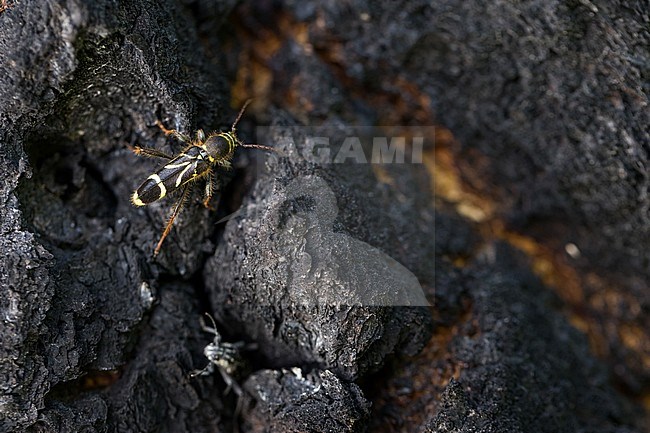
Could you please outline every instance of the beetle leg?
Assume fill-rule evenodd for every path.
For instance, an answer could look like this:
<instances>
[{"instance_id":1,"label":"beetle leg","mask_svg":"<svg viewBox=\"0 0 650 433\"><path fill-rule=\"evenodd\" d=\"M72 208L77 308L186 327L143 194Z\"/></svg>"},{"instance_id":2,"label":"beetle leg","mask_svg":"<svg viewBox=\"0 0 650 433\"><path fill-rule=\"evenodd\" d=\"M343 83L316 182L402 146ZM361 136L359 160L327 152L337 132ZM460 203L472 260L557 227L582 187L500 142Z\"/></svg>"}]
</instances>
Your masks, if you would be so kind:
<instances>
[{"instance_id":1,"label":"beetle leg","mask_svg":"<svg viewBox=\"0 0 650 433\"><path fill-rule=\"evenodd\" d=\"M211 210L215 209L210 205L210 201L213 195L214 188L213 179L213 173L211 169L206 176L205 193L203 203L204 207Z\"/></svg>"},{"instance_id":2,"label":"beetle leg","mask_svg":"<svg viewBox=\"0 0 650 433\"><path fill-rule=\"evenodd\" d=\"M173 157L159 150L152 148L148 148L137 146L132 146L128 145L129 149L133 151L136 155L150 157L156 157L170 160L174 158Z\"/></svg>"},{"instance_id":3,"label":"beetle leg","mask_svg":"<svg viewBox=\"0 0 650 433\"><path fill-rule=\"evenodd\" d=\"M171 229L173 223L176 218L182 209L186 201L190 191L189 184L187 184L183 189L180 199L177 202L167 224L159 241L155 249L153 255L154 260L160 251L163 242L169 233Z\"/></svg>"},{"instance_id":4,"label":"beetle leg","mask_svg":"<svg viewBox=\"0 0 650 433\"><path fill-rule=\"evenodd\" d=\"M173 136L180 141L186 144L191 144L191 138L188 136L174 129L168 129L163 125L161 121L157 120L156 119L156 124L165 134L166 135L171 135Z\"/></svg>"}]
</instances>

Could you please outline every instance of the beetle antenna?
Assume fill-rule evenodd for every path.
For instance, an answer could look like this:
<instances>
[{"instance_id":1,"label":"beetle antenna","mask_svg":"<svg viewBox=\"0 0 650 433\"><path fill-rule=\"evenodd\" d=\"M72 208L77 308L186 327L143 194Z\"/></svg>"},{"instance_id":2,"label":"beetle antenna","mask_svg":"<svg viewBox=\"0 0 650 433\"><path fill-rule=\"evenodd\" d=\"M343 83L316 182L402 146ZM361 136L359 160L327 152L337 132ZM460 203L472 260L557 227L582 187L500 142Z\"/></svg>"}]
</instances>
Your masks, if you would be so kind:
<instances>
[{"instance_id":1,"label":"beetle antenna","mask_svg":"<svg viewBox=\"0 0 650 433\"><path fill-rule=\"evenodd\" d=\"M248 99L244 104L241 109L236 119L233 123L231 129L232 134L236 131L236 127L248 105L252 102L252 99Z\"/></svg>"},{"instance_id":2,"label":"beetle antenna","mask_svg":"<svg viewBox=\"0 0 650 433\"><path fill-rule=\"evenodd\" d=\"M271 151L276 152L274 153L278 153L280 152L276 149L272 147L264 145L258 144L251 144L243 143L239 142L241 147L253 148Z\"/></svg>"},{"instance_id":3,"label":"beetle antenna","mask_svg":"<svg viewBox=\"0 0 650 433\"><path fill-rule=\"evenodd\" d=\"M206 312L203 314L208 317L212 324L213 328L215 332L214 333L218 332L217 331L217 326L214 317L210 314Z\"/></svg>"}]
</instances>

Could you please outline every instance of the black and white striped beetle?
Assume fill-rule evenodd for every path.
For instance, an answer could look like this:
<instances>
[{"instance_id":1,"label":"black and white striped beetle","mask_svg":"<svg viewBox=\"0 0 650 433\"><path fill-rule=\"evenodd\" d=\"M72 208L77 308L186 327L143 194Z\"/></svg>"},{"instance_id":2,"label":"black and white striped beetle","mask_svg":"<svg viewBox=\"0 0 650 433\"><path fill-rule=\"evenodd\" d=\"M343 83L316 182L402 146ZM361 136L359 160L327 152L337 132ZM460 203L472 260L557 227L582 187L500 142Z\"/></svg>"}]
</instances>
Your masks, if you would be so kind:
<instances>
[{"instance_id":1,"label":"black and white striped beetle","mask_svg":"<svg viewBox=\"0 0 650 433\"><path fill-rule=\"evenodd\" d=\"M132 203L137 206L144 206L163 198L176 190L181 189L181 195L174 207L173 211L153 254L154 259L158 254L164 240L170 232L173 222L180 212L189 194L191 185L196 181L206 177L205 195L203 203L206 208L210 208L209 203L213 193L213 169L218 166L229 168L237 146L275 151L272 147L256 144L246 144L241 142L236 134L236 126L251 100L248 100L241 109L229 132L214 132L206 137L204 132L200 128L196 133L194 140L179 131L166 129L159 120L155 123L167 135L171 135L187 145L178 155L172 156L156 149L136 146L132 148L134 154L167 159L168 162L147 178L133 194L131 198Z\"/></svg>"}]
</instances>

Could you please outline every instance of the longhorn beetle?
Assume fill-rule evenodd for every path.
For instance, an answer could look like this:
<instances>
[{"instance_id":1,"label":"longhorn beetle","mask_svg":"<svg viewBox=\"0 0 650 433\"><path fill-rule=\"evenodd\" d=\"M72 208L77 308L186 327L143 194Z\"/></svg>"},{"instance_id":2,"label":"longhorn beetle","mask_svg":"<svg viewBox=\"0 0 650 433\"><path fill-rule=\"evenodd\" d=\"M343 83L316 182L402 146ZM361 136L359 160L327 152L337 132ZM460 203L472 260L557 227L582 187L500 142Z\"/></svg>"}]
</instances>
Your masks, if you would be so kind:
<instances>
[{"instance_id":1,"label":"longhorn beetle","mask_svg":"<svg viewBox=\"0 0 650 433\"><path fill-rule=\"evenodd\" d=\"M249 365L241 355L241 350L254 350L258 347L255 343L249 344L242 342L231 343L223 342L214 319L209 313L204 314L210 319L213 327L207 326L202 317L200 323L203 330L214 335L213 341L204 347L204 354L209 362L202 370L195 370L190 373L190 377L194 377L202 375L209 375L213 373L216 367L224 381L226 385L225 395L232 389L237 397L237 402L234 414L235 432L240 430L236 427L238 417L241 412L243 400L243 395L244 391L237 382L234 376L242 376Z\"/></svg>"},{"instance_id":2,"label":"longhorn beetle","mask_svg":"<svg viewBox=\"0 0 650 433\"><path fill-rule=\"evenodd\" d=\"M213 341L204 347L204 354L209 362L203 370L194 370L190 376L195 377L201 375L209 375L213 373L216 366L227 386L226 394L231 388L239 398L243 393L241 388L232 376L246 365L240 353L241 349L245 348L246 344L242 342L232 343L222 342L222 338L217 328L214 318L210 315L206 313L212 324L211 328L201 319L201 329L214 335Z\"/></svg>"},{"instance_id":3,"label":"longhorn beetle","mask_svg":"<svg viewBox=\"0 0 650 433\"><path fill-rule=\"evenodd\" d=\"M206 208L210 208L209 203L213 193L213 169L219 166L230 169L230 164L237 146L275 151L272 147L258 144L245 144L236 136L236 126L251 100L249 99L241 109L229 132L213 132L206 137L202 129L198 130L193 140L188 136L176 130L170 130L164 127L157 119L156 124L166 135L170 135L187 145L178 155L172 156L156 149L136 146L131 148L136 155L166 159L168 162L147 178L133 194L131 198L132 203L137 206L145 206L158 200L177 190L181 189L181 195L174 206L172 213L153 253L154 258L158 255L164 240L170 232L173 222L181 211L186 201L193 183L202 178L206 178L205 195L203 203Z\"/></svg>"}]
</instances>

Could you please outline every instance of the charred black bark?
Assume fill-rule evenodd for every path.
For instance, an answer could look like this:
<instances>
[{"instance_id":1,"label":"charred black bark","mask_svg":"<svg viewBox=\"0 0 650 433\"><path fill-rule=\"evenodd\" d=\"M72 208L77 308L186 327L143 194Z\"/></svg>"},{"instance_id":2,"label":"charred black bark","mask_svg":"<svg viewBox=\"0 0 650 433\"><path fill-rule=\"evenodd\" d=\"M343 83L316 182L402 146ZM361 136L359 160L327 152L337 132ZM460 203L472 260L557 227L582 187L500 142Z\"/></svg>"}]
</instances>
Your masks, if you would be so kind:
<instances>
[{"instance_id":1,"label":"charred black bark","mask_svg":"<svg viewBox=\"0 0 650 433\"><path fill-rule=\"evenodd\" d=\"M97 2L11 1L0 15L0 288L0 431L359 431L645 431L645 416L636 402L648 393L647 343L621 338L623 328L648 336L648 226L648 10L642 3L432 2L244 2L234 11L235 1ZM469 221L457 207L432 196L432 164L360 164L336 159L349 135L388 135L386 126L431 126L442 122L458 140L451 153L468 185L491 197L504 224L558 253L568 241L577 245L583 257L570 265L580 276L598 274L622 308L598 310L599 286L585 282L583 299L573 304L556 295L533 274L522 252L489 237L479 221ZM127 146L152 146L176 154L181 145L165 139L155 120L187 133L230 126L237 112L228 103L257 93L270 127L258 129L256 141L279 148L277 156L244 149L232 170L219 173L224 185L216 213L199 206L202 184L175 225L157 262L150 258L174 199L135 209L128 200L132 192L154 169L157 162L136 157ZM243 354L252 367L238 376L245 393L239 405L218 375L190 378L190 372L207 364L201 350L213 339L198 326L203 311L213 313L226 341L249 343ZM585 310L604 325L589 334L607 341L607 356L599 360L585 337L566 320ZM318 135L330 138L329 155L319 154L312 140ZM252 142L251 111L243 118L239 135ZM425 160L435 151L425 142ZM385 127L350 129L361 124Z\"/></svg>"}]
</instances>

